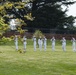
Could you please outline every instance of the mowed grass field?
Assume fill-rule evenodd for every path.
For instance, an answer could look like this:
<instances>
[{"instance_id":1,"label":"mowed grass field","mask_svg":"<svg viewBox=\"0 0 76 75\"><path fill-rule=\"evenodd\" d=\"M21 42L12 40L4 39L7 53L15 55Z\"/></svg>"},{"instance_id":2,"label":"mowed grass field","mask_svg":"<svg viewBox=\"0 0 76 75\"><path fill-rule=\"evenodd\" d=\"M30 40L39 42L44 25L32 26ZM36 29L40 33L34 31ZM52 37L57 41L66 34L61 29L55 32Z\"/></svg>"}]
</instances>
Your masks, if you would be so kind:
<instances>
[{"instance_id":1,"label":"mowed grass field","mask_svg":"<svg viewBox=\"0 0 76 75\"><path fill-rule=\"evenodd\" d=\"M44 48L41 52L37 47L37 51L35 53L33 49L33 44L29 42L29 44L27 44L27 49L26 53L20 53L15 50L14 45L1 45L0 48L0 75L76 75L76 53L72 51L72 47L70 43L70 45L67 45L66 52L63 52L60 44L56 45L56 50L54 53L51 48L51 44L49 42L48 44L46 52L45 53ZM20 44L19 47L19 49L23 50L23 45Z\"/></svg>"}]
</instances>

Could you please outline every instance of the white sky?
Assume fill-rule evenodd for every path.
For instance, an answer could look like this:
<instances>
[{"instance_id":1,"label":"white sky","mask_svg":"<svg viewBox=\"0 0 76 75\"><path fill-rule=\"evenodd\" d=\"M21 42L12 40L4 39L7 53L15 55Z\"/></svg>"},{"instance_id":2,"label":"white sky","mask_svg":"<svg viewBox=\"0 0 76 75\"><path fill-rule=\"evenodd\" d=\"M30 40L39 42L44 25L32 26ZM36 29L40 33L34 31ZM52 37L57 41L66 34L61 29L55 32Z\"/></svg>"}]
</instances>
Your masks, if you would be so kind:
<instances>
[{"instance_id":1,"label":"white sky","mask_svg":"<svg viewBox=\"0 0 76 75\"><path fill-rule=\"evenodd\" d=\"M67 14L70 15L76 16L76 3L70 6L69 7L69 12L68 10ZM76 0L73 0L75 1L76 1Z\"/></svg>"},{"instance_id":2,"label":"white sky","mask_svg":"<svg viewBox=\"0 0 76 75\"><path fill-rule=\"evenodd\" d=\"M69 12L68 10L67 15L71 16L69 15L71 15L75 17L76 15L76 3L70 6L69 7ZM73 25L75 28L76 26L76 19L75 22ZM76 1L76 0L72 0L75 1Z\"/></svg>"}]
</instances>

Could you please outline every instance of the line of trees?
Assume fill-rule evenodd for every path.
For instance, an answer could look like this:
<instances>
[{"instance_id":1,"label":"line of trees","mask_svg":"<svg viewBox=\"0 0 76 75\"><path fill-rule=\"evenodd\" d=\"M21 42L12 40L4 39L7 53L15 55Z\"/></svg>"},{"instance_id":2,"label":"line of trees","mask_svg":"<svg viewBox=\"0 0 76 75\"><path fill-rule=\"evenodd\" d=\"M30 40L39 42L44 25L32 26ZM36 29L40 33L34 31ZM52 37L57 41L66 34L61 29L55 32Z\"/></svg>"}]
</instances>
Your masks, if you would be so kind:
<instances>
[{"instance_id":1,"label":"line of trees","mask_svg":"<svg viewBox=\"0 0 76 75\"><path fill-rule=\"evenodd\" d=\"M76 3L72 0L0 0L0 26L1 34L3 29L1 28L4 28L4 31L9 30L10 30L9 25L9 20L12 19L16 19L20 22L18 26L17 25L17 30L18 30L22 31L20 30L27 28L25 27L32 28L39 28L37 29L41 28L54 29L65 29L66 26L66 29L73 30L76 28L73 25L73 24L75 21L75 17L71 16L67 16L66 12L68 11L68 6L73 4ZM66 8L63 12L62 6L66 6Z\"/></svg>"},{"instance_id":2,"label":"line of trees","mask_svg":"<svg viewBox=\"0 0 76 75\"><path fill-rule=\"evenodd\" d=\"M69 17L66 13L68 10L68 6L73 5L71 4L76 3L72 0L35 0L33 1L33 5L32 12L34 18L35 16L35 19L34 20L27 23L28 25L26 26L30 28L31 27L36 28L40 28L55 29L61 29L66 30L64 29L68 30L66 29L70 30L74 30L75 28L73 25L73 24L75 21L75 19L76 17L70 16ZM66 8L64 11L62 7L63 6L67 7Z\"/></svg>"},{"instance_id":3,"label":"line of trees","mask_svg":"<svg viewBox=\"0 0 76 75\"><path fill-rule=\"evenodd\" d=\"M32 21L33 19L30 11L31 11L31 9L29 9L28 4L29 3L29 0L0 0L0 33L3 34L4 32L11 30L11 28L10 28L10 23L12 24L13 27L15 25L16 26L16 29L15 29L16 31L18 30L19 32L21 32L21 33L25 31L22 31L22 26L24 26L25 28L26 24L27 24L27 21L31 20ZM17 21L16 24L15 24L15 21ZM11 20L12 22L10 22ZM14 28L12 28L13 30ZM10 23L9 22L10 22ZM14 30L13 31L14 31Z\"/></svg>"}]
</instances>

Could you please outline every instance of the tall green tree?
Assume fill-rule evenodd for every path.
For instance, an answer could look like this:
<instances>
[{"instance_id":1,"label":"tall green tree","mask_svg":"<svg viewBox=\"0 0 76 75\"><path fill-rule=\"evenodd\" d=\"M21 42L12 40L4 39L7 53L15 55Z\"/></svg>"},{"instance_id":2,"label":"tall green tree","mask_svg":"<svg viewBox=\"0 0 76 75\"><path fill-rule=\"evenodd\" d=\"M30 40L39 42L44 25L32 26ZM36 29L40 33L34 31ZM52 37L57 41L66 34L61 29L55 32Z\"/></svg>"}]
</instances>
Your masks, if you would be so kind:
<instances>
[{"instance_id":1,"label":"tall green tree","mask_svg":"<svg viewBox=\"0 0 76 75\"><path fill-rule=\"evenodd\" d=\"M24 25L25 27L27 23L27 21L29 21L29 20L33 20L33 18L32 18L31 9L30 9L31 7L30 7L29 2L30 2L30 0L0 0L0 19L3 19L2 21L3 21L3 23L0 22L0 25L3 26L4 24L7 24L9 26L9 22L11 19L16 19L16 21L19 21L15 23L18 23L16 26L17 26L18 29L21 30L20 28ZM20 23L19 23L20 22Z\"/></svg>"},{"instance_id":2,"label":"tall green tree","mask_svg":"<svg viewBox=\"0 0 76 75\"><path fill-rule=\"evenodd\" d=\"M28 26L26 27L31 27L41 29L41 28L54 29L64 29L64 25L65 27L66 25L69 30L71 28L68 26L73 26L73 25L75 17L71 16L67 16L66 12L68 11L68 6L76 2L72 1L73 0L34 0L33 3L32 13L35 18L32 22L28 22ZM66 6L66 8L63 12L62 6Z\"/></svg>"}]
</instances>

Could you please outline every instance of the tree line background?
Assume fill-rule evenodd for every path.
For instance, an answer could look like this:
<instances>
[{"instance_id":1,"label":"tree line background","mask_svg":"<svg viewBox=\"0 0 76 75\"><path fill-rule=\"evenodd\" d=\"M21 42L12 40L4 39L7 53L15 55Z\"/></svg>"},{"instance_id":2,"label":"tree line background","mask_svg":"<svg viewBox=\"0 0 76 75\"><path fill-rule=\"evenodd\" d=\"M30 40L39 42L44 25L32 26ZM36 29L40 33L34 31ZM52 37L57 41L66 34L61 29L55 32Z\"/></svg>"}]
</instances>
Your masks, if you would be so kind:
<instances>
[{"instance_id":1,"label":"tree line background","mask_svg":"<svg viewBox=\"0 0 76 75\"><path fill-rule=\"evenodd\" d=\"M11 29L9 27L9 23L10 19L14 19L13 18L18 20L19 24L18 22L18 25L16 25L17 30L21 30L19 31L27 29L29 32L33 32L37 29L41 30L43 32L48 32L46 33L52 32L49 30L55 30L55 32L60 31L58 30L63 30L67 31L68 30L74 31L76 30L76 26L75 28L73 25L75 22L76 17L71 16L73 15L69 16L65 13L68 11L68 6L69 6L75 3L75 1L71 0L0 0L0 32L3 33L10 30L11 32ZM66 7L64 11L62 7L63 6L65 6Z\"/></svg>"}]
</instances>

